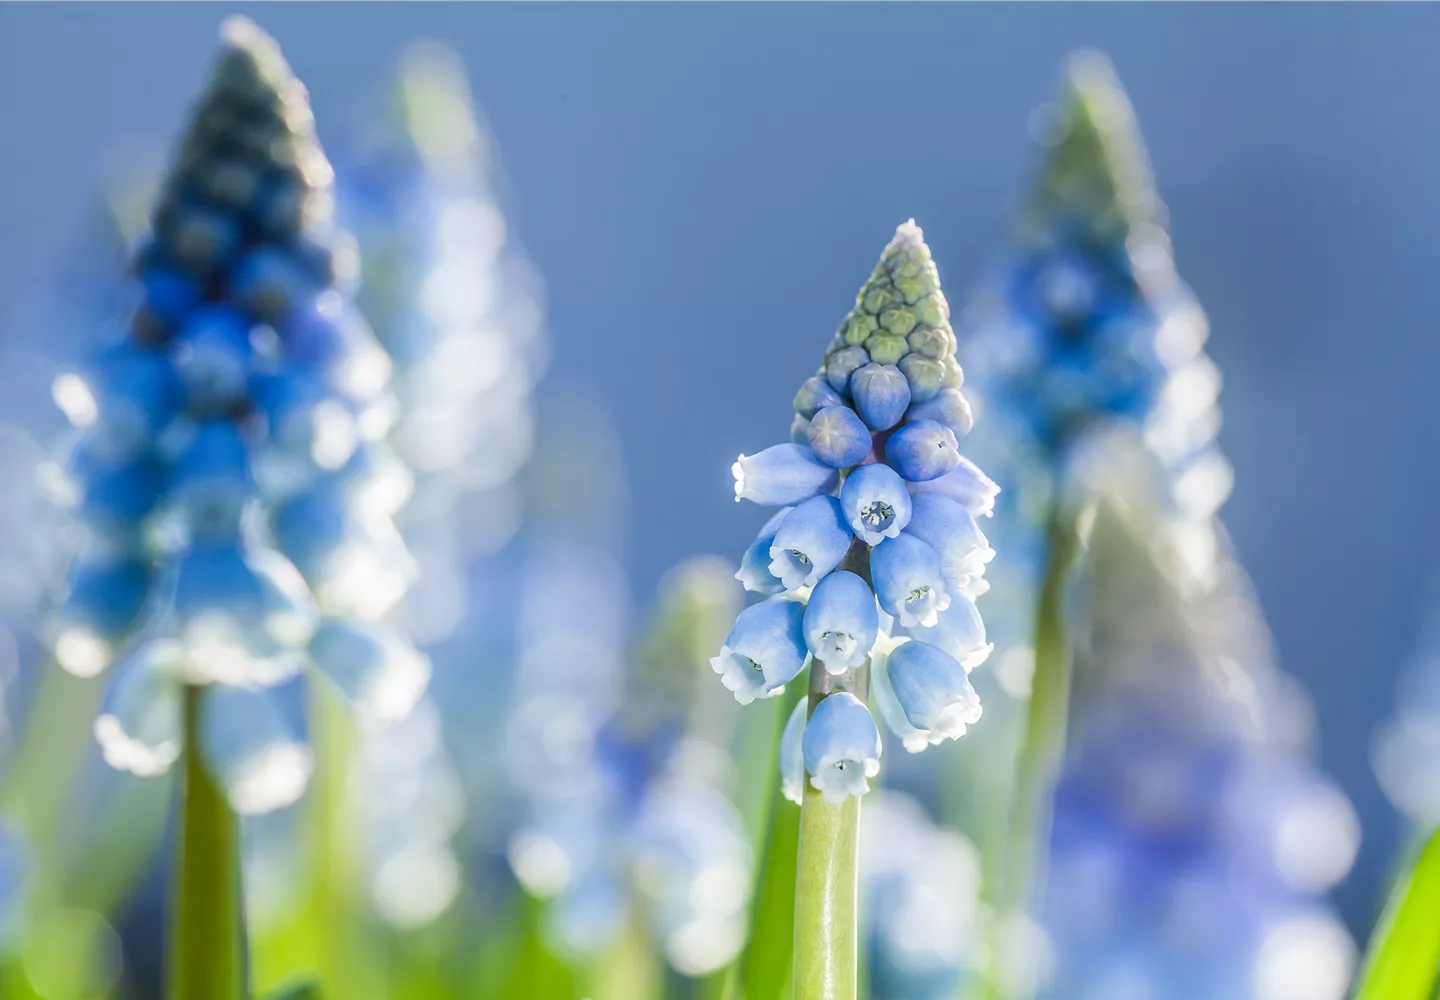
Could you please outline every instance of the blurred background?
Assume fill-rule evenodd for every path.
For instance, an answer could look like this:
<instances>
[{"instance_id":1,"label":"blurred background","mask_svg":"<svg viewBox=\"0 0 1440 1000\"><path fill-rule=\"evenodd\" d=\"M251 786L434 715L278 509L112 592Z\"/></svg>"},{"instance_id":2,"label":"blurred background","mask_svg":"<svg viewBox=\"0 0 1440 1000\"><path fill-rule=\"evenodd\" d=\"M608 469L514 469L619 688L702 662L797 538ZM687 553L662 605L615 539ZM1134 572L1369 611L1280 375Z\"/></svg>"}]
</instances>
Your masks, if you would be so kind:
<instances>
[{"instance_id":1,"label":"blurred background","mask_svg":"<svg viewBox=\"0 0 1440 1000\"><path fill-rule=\"evenodd\" d=\"M395 6L271 6L249 12L279 39L314 101L322 142L354 120L381 89L403 46L416 38L442 38L459 52L500 152L508 217L547 286L550 369L558 384L583 380L615 420L625 481L620 554L635 595L651 595L666 568L694 552L740 553L759 522L732 504L728 468L735 454L775 440L790 418L786 405L893 226L912 215L924 228L952 300L958 302L1004 245L1035 166L1028 117L1055 92L1064 55L1082 45L1109 53L1133 101L1170 214L1178 266L1211 317L1210 353L1224 374L1222 447L1235 467L1235 491L1223 514L1277 640L1281 665L1311 689L1318 716L1320 761L1352 798L1365 831L1359 860L1335 898L1362 941L1380 900L1401 828L1370 767L1370 740L1394 704L1395 682L1440 601L1440 534L1433 529L1440 427L1432 416L1440 310L1440 131L1431 124L1440 95L1440 63L1432 57L1440 10L1421 6ZM0 6L0 337L36 339L37 304L82 241L100 189L133 149L169 142L205 77L224 9L208 6L64 7Z\"/></svg>"}]
</instances>

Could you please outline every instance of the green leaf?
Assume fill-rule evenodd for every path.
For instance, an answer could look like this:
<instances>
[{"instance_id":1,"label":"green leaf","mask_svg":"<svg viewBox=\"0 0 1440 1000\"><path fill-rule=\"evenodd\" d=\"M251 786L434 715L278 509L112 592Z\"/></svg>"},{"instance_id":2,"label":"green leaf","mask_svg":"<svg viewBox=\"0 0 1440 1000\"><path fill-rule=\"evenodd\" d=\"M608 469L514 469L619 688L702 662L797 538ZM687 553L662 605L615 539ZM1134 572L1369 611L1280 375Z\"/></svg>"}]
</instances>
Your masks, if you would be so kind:
<instances>
[{"instance_id":1,"label":"green leaf","mask_svg":"<svg viewBox=\"0 0 1440 1000\"><path fill-rule=\"evenodd\" d=\"M1354 1000L1431 1000L1440 970L1440 827L1430 836L1408 873L1395 885L1384 913L1372 937L1354 994Z\"/></svg>"}]
</instances>

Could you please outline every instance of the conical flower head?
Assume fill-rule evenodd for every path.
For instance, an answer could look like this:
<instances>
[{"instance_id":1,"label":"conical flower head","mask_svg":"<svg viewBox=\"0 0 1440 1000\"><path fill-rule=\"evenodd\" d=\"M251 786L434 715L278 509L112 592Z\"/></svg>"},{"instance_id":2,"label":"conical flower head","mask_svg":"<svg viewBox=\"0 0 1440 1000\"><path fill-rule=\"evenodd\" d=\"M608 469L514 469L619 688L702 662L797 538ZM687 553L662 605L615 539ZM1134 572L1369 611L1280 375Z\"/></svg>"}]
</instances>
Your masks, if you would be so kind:
<instances>
[{"instance_id":1,"label":"conical flower head","mask_svg":"<svg viewBox=\"0 0 1440 1000\"><path fill-rule=\"evenodd\" d=\"M202 738L230 731L229 745L268 748L273 740L253 724L262 714L235 707L270 704L305 668L320 618L381 617L403 595L411 563L391 520L407 496L407 476L382 445L394 407L387 391L391 361L349 299L358 269L351 241L332 225L331 169L316 139L308 97L270 38L245 19L231 19L223 28L220 58L179 145L155 202L150 235L135 254L133 269L141 300L120 343L104 345L79 381L94 403L74 409L88 425L69 462L88 539L49 631L59 662L76 673L98 673L141 631L173 652L155 660L154 683L133 688L116 720L152 718L179 683L207 685ZM273 807L302 788L307 771L298 767L276 777L246 765L242 790L237 769L217 775L255 812ZM123 747L137 738L122 721L104 726L111 760L135 760ZM283 796L252 792L284 782ZM281 759L267 750L253 755L257 762ZM373 688L369 678L355 677L355 690Z\"/></svg>"}]
</instances>

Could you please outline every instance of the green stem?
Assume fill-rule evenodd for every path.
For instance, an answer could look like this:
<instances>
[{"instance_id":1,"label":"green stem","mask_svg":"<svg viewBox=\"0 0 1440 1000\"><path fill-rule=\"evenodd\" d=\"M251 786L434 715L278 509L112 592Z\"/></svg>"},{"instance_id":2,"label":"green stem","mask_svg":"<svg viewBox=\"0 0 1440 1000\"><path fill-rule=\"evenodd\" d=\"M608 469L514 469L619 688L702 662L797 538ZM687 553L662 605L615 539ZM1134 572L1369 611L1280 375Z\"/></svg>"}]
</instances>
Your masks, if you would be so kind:
<instances>
[{"instance_id":1,"label":"green stem","mask_svg":"<svg viewBox=\"0 0 1440 1000\"><path fill-rule=\"evenodd\" d=\"M224 794L202 763L199 748L199 717L204 688L187 685L183 701L183 769L181 790L182 818L176 857L176 884L170 931L170 1000L242 1000L248 992L241 890L238 822Z\"/></svg>"},{"instance_id":2,"label":"green stem","mask_svg":"<svg viewBox=\"0 0 1440 1000\"><path fill-rule=\"evenodd\" d=\"M773 700L778 702L766 772L762 779L768 787L767 816L762 822L762 849L751 913L750 932L746 950L723 996L734 1000L737 977L742 986L743 1000L782 1000L789 986L794 934L797 853L800 828L800 809L784 798L780 780L780 739L795 704L807 694L807 684L797 683L787 686L786 694Z\"/></svg>"},{"instance_id":3,"label":"green stem","mask_svg":"<svg viewBox=\"0 0 1440 1000\"><path fill-rule=\"evenodd\" d=\"M1381 919L1374 932L1353 996L1357 1000L1430 1000L1437 987L1437 972L1440 968L1440 828L1430 835L1409 872L1397 882Z\"/></svg>"},{"instance_id":4,"label":"green stem","mask_svg":"<svg viewBox=\"0 0 1440 1000\"><path fill-rule=\"evenodd\" d=\"M847 797L840 805L830 803L807 781L804 793L800 819L795 897L794 953L794 1000L855 1000L858 994L858 929L857 925L859 797ZM810 671L809 711L812 715L820 700L836 691L846 690L863 700L868 689L868 662L863 666L838 677L821 668Z\"/></svg>"},{"instance_id":5,"label":"green stem","mask_svg":"<svg viewBox=\"0 0 1440 1000\"><path fill-rule=\"evenodd\" d=\"M1071 576L1080 551L1079 516L1056 509L1051 513L1047 533L1047 561L1036 610L1033 677L1023 742L1020 750L1009 823L1008 848L993 897L996 901L991 940L988 995L993 998L1007 995L1007 956L1004 952L1004 927L1012 920L1025 914L1042 891L1045 874L1044 848L1049 836L1051 796L1064 757L1074 648L1066 627L1065 604Z\"/></svg>"}]
</instances>

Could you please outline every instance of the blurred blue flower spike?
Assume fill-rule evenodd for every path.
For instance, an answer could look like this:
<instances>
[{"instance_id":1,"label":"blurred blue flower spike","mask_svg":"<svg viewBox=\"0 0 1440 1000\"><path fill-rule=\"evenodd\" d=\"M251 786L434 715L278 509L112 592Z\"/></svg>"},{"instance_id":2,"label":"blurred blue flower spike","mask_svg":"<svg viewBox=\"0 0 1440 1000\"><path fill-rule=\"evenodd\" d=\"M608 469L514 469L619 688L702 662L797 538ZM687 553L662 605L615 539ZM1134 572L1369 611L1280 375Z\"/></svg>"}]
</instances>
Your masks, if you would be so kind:
<instances>
[{"instance_id":1,"label":"blurred blue flower spike","mask_svg":"<svg viewBox=\"0 0 1440 1000\"><path fill-rule=\"evenodd\" d=\"M357 270L354 246L332 223L331 169L317 143L305 94L271 40L246 20L227 21L222 57L154 204L151 231L134 253L133 270L141 295L127 330L63 385L67 414L84 426L69 462L85 536L66 593L48 628L59 664L83 677L125 659L96 732L108 761L141 774L157 773L177 757L179 686L209 687L201 748L242 814L286 806L303 791L310 766L304 736L286 724L288 692L312 663L310 643L318 634L317 661L359 702L384 698L384 712L403 715L423 690L427 669L396 635L381 639L389 653L335 664L333 636L387 614L403 594L414 568L390 521L406 498L408 473L389 456L384 441L395 407L386 387L392 363L348 300ZM399 681L395 662L414 664Z\"/></svg>"},{"instance_id":2,"label":"blurred blue flower spike","mask_svg":"<svg viewBox=\"0 0 1440 1000\"><path fill-rule=\"evenodd\" d=\"M743 612L712 666L741 704L777 695L809 666L808 693L780 733L781 790L802 807L795 905L794 995L801 1000L851 995L858 965L853 938L845 929L853 915L858 801L880 769L881 737L867 704L873 681L886 721L912 752L963 733L980 718L980 703L965 673L990 651L973 599L985 591L984 572L994 552L973 519L992 511L998 487L960 453L959 442L973 424L939 273L914 221L901 225L831 341L818 372L802 384L793 401L796 414L789 441L739 459L733 467L736 498L783 509L765 525L743 559L737 580L767 600ZM931 648L933 656L902 656L904 710L892 709L893 694L873 668L901 642ZM959 610L954 622L941 620L953 605Z\"/></svg>"}]
</instances>

